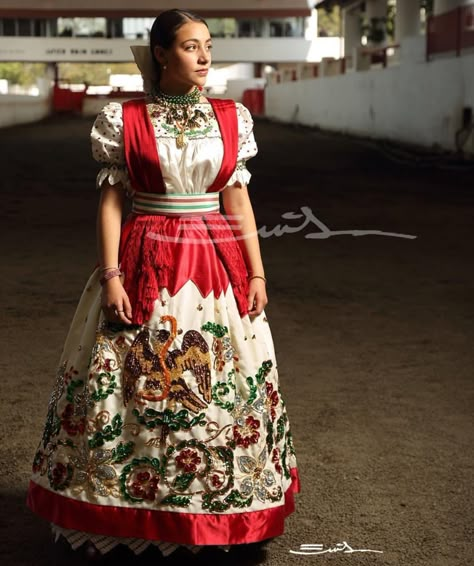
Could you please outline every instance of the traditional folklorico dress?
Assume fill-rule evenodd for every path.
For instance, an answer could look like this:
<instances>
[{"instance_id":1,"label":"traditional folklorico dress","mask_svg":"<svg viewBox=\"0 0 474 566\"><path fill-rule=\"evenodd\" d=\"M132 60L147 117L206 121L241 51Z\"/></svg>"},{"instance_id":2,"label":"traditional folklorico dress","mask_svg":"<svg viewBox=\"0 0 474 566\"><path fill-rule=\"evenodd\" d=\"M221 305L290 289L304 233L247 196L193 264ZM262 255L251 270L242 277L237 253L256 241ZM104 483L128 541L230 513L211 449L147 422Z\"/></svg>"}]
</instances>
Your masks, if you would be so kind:
<instances>
[{"instance_id":1,"label":"traditional folklorico dress","mask_svg":"<svg viewBox=\"0 0 474 566\"><path fill-rule=\"evenodd\" d=\"M247 307L248 277L243 255L227 218L219 212L219 192L235 182L245 186L251 178L245 162L256 153L252 119L246 107L232 101L215 100L196 105L197 117L207 117L186 133L188 143L178 148L176 128L162 120L157 106L139 98L123 104L110 102L96 118L91 135L94 158L105 166L97 176L97 185L122 183L132 200L132 209L122 225L119 253L122 280L133 310L132 324L108 323L101 309L100 266L95 267L83 291L63 348L48 409L44 431L34 458L28 501L29 508L46 519L76 548L88 539L104 552L122 542L138 553L154 543L166 554L183 544L195 550L204 545L224 546L254 542L281 535L285 517L294 510L293 494L300 489L288 417L281 394L271 332L265 312L250 318Z\"/></svg>"}]
</instances>

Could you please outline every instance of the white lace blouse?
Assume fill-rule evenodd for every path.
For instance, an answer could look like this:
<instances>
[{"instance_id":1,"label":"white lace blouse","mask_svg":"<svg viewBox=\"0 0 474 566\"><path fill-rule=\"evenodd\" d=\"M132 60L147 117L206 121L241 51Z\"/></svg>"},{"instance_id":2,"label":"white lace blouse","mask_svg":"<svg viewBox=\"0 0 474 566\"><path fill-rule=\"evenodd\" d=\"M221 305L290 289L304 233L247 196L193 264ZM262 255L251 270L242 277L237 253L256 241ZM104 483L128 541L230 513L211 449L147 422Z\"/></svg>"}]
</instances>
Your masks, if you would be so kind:
<instances>
[{"instance_id":1,"label":"white lace blouse","mask_svg":"<svg viewBox=\"0 0 474 566\"><path fill-rule=\"evenodd\" d=\"M201 103L196 106L207 116L207 122L202 120L197 128L186 132L187 143L181 150L176 146L177 131L159 115L152 118L162 173L167 193L190 194L206 192L218 174L223 156L223 145L217 121L210 103ZM110 102L104 107L95 120L91 133L92 152L94 159L103 165L97 176L96 187L100 188L106 179L112 186L120 182L130 198L134 192L131 186L124 156L122 106L117 102ZM253 132L253 120L247 108L240 103L236 103L238 120L239 145L236 169L226 185L248 185L251 175L246 166L246 161L257 154L257 148Z\"/></svg>"}]
</instances>

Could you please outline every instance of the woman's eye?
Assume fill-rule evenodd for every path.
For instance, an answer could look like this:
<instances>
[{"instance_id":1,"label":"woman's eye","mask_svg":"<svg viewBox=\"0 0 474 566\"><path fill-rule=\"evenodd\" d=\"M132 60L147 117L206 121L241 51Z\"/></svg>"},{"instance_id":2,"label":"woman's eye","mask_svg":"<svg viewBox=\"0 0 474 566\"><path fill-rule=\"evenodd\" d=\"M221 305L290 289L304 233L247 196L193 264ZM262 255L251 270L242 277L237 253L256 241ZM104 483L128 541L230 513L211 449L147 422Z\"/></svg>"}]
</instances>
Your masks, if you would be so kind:
<instances>
[{"instance_id":1,"label":"woman's eye","mask_svg":"<svg viewBox=\"0 0 474 566\"><path fill-rule=\"evenodd\" d=\"M195 45L192 45L185 47L186 52L187 51L191 51L196 50L197 46ZM206 48L208 50L210 50L214 47L211 45L207 45Z\"/></svg>"}]
</instances>

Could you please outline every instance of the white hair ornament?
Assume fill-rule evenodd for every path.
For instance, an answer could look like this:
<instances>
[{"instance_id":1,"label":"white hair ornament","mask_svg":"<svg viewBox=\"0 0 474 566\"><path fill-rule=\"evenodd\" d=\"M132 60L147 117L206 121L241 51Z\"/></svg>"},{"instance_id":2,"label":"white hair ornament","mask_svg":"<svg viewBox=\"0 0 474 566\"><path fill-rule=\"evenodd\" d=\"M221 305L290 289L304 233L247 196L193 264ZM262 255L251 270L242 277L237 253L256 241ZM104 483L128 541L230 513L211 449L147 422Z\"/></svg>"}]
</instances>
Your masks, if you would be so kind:
<instances>
[{"instance_id":1,"label":"white hair ornament","mask_svg":"<svg viewBox=\"0 0 474 566\"><path fill-rule=\"evenodd\" d=\"M144 92L148 94L152 92L153 86L158 80L156 69L149 46L147 45L134 45L130 47L136 64L139 69L143 79L143 86Z\"/></svg>"}]
</instances>

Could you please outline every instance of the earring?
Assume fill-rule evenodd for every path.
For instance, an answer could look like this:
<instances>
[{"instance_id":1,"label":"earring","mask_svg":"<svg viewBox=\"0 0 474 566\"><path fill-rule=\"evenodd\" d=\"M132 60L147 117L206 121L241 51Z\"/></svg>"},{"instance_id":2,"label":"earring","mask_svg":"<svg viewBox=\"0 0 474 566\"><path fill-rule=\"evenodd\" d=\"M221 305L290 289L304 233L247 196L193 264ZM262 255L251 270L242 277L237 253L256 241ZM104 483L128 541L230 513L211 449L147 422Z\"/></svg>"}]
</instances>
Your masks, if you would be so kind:
<instances>
[{"instance_id":1,"label":"earring","mask_svg":"<svg viewBox=\"0 0 474 566\"><path fill-rule=\"evenodd\" d=\"M163 70L166 70L167 68L167 64L164 64L162 67Z\"/></svg>"}]
</instances>

